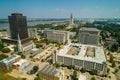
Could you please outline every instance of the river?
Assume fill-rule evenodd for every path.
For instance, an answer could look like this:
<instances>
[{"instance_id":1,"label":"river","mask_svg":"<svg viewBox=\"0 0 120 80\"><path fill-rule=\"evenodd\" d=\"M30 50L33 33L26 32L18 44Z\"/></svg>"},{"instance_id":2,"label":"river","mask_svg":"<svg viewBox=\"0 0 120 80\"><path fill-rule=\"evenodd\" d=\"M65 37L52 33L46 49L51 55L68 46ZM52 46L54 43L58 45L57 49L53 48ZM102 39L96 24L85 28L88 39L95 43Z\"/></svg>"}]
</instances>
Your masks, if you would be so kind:
<instances>
[{"instance_id":1,"label":"river","mask_svg":"<svg viewBox=\"0 0 120 80\"><path fill-rule=\"evenodd\" d=\"M56 22L64 22L62 21L36 21L32 22L27 22L28 27L29 26L32 26L40 24L50 24ZM9 23L1 23L0 25L0 29L6 29L9 25Z\"/></svg>"}]
</instances>

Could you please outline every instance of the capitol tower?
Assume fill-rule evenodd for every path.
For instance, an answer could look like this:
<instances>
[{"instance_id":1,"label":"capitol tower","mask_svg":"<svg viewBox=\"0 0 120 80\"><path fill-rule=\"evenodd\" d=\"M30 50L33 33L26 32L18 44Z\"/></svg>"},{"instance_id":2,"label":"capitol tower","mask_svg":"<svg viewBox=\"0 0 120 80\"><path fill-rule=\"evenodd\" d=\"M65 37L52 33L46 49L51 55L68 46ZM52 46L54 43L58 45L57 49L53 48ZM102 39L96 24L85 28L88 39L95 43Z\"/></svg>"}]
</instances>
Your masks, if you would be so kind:
<instances>
[{"instance_id":1,"label":"capitol tower","mask_svg":"<svg viewBox=\"0 0 120 80\"><path fill-rule=\"evenodd\" d=\"M74 19L72 14L71 12L70 19L69 20L67 29L74 28L78 26L74 23Z\"/></svg>"},{"instance_id":2,"label":"capitol tower","mask_svg":"<svg viewBox=\"0 0 120 80\"><path fill-rule=\"evenodd\" d=\"M70 21L69 25L73 25L74 23L72 12L70 16Z\"/></svg>"}]
</instances>

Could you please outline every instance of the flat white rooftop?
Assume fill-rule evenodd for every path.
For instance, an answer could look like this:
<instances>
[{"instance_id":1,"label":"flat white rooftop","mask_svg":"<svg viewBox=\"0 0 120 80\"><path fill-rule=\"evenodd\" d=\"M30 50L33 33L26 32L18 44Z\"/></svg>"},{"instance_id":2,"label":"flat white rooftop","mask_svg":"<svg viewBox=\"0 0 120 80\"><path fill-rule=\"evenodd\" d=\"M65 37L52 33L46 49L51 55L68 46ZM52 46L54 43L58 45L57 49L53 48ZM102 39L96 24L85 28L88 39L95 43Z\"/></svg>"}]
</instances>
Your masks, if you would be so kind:
<instances>
[{"instance_id":1,"label":"flat white rooftop","mask_svg":"<svg viewBox=\"0 0 120 80\"><path fill-rule=\"evenodd\" d=\"M79 30L86 31L100 31L96 28L87 28L83 27Z\"/></svg>"},{"instance_id":2,"label":"flat white rooftop","mask_svg":"<svg viewBox=\"0 0 120 80\"><path fill-rule=\"evenodd\" d=\"M75 43L77 44L71 43L69 44L64 46L64 48L62 48L62 49L58 51L57 55L64 56L72 58L77 59L88 61L99 63L103 64L101 63L106 62L106 58L104 52L104 50L102 46L87 45L81 44L79 44ZM73 47L77 47L79 49L74 53L76 54L69 55L69 52L68 54L69 50ZM94 54L94 56L90 56L88 54L87 56L87 52L91 53L90 54L91 55L91 54L92 51L87 49L90 48L90 49L93 48L93 52L92 54Z\"/></svg>"}]
</instances>

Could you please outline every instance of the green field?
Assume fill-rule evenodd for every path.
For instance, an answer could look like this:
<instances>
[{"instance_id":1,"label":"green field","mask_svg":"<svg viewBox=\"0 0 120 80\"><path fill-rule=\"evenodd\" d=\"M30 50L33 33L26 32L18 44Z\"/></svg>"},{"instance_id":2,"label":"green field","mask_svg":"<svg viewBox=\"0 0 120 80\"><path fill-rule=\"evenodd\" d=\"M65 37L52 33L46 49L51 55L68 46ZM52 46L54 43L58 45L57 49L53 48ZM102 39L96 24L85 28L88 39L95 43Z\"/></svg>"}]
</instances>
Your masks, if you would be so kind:
<instances>
[{"instance_id":1,"label":"green field","mask_svg":"<svg viewBox=\"0 0 120 80\"><path fill-rule=\"evenodd\" d=\"M8 75L4 72L0 70L0 80L17 80L17 79Z\"/></svg>"}]
</instances>

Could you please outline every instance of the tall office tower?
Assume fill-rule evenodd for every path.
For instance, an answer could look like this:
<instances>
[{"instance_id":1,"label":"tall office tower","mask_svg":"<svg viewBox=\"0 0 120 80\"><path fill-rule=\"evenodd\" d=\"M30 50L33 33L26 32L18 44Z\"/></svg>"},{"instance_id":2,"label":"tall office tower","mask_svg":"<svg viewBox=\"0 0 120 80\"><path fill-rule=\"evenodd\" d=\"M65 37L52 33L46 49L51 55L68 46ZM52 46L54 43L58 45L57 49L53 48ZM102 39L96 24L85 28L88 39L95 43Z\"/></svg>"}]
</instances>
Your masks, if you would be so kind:
<instances>
[{"instance_id":1,"label":"tall office tower","mask_svg":"<svg viewBox=\"0 0 120 80\"><path fill-rule=\"evenodd\" d=\"M82 44L85 44L98 45L99 43L100 31L98 29L94 28L81 28L79 31L78 38L78 42Z\"/></svg>"},{"instance_id":2,"label":"tall office tower","mask_svg":"<svg viewBox=\"0 0 120 80\"><path fill-rule=\"evenodd\" d=\"M27 25L26 16L24 16L20 13L12 13L12 15L7 17L9 18L9 21L10 31L11 37L12 39L16 39L17 41L18 37L18 33L20 37L20 39L24 39L28 38L28 34Z\"/></svg>"},{"instance_id":3,"label":"tall office tower","mask_svg":"<svg viewBox=\"0 0 120 80\"><path fill-rule=\"evenodd\" d=\"M74 23L73 16L71 12L70 21L69 25L73 25Z\"/></svg>"}]
</instances>

